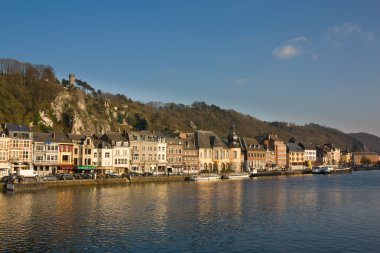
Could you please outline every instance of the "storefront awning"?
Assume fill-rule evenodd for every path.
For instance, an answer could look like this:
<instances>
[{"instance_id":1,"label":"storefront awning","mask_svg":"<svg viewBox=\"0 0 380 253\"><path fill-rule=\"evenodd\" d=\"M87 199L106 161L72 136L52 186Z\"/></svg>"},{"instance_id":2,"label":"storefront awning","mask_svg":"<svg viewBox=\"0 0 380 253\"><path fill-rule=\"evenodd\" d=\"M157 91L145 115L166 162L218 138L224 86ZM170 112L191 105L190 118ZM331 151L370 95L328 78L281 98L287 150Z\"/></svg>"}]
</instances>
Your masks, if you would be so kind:
<instances>
[{"instance_id":1,"label":"storefront awning","mask_svg":"<svg viewBox=\"0 0 380 253\"><path fill-rule=\"evenodd\" d=\"M93 170L94 168L94 166L86 165L88 166L79 166L77 167L79 171L80 170Z\"/></svg>"},{"instance_id":2,"label":"storefront awning","mask_svg":"<svg viewBox=\"0 0 380 253\"><path fill-rule=\"evenodd\" d=\"M69 170L73 169L73 165L60 165L59 167L58 165L58 169L63 170Z\"/></svg>"}]
</instances>

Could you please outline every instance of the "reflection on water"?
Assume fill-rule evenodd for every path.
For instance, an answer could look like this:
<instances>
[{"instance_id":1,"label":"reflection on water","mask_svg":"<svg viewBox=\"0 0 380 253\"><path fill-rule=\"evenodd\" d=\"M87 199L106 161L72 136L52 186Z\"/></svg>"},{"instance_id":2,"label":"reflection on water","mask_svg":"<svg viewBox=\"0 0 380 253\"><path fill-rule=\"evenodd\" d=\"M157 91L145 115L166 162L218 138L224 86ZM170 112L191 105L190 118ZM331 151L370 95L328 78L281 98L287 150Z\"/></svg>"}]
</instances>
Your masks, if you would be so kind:
<instances>
[{"instance_id":1,"label":"reflection on water","mask_svg":"<svg viewBox=\"0 0 380 253\"><path fill-rule=\"evenodd\" d=\"M90 252L238 252L252 251L299 252L351 251L372 252L379 248L380 202L378 195L380 188L380 172L374 171L332 176L314 175L295 177L277 177L242 180L203 182L185 182L153 184L133 184L126 186L58 188L40 192L0 195L0 251L11 252L15 251Z\"/></svg>"}]
</instances>

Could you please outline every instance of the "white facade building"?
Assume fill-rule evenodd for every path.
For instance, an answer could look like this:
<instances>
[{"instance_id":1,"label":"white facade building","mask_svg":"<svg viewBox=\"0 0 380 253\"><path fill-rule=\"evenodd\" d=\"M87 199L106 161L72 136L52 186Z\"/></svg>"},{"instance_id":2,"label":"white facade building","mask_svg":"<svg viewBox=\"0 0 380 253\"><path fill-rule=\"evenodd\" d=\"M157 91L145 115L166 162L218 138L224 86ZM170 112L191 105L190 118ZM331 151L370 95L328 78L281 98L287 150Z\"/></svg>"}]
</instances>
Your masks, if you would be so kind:
<instances>
[{"instance_id":1,"label":"white facade building","mask_svg":"<svg viewBox=\"0 0 380 253\"><path fill-rule=\"evenodd\" d=\"M1 133L0 140L0 178L4 177L2 176L7 176L9 173L10 166L9 161L9 148L10 138L5 135L5 133Z\"/></svg>"},{"instance_id":2,"label":"white facade building","mask_svg":"<svg viewBox=\"0 0 380 253\"><path fill-rule=\"evenodd\" d=\"M33 133L33 163L34 171L36 171L39 176L43 176L55 173L57 169L58 161L59 144L52 139L54 139L54 135L50 133Z\"/></svg>"}]
</instances>

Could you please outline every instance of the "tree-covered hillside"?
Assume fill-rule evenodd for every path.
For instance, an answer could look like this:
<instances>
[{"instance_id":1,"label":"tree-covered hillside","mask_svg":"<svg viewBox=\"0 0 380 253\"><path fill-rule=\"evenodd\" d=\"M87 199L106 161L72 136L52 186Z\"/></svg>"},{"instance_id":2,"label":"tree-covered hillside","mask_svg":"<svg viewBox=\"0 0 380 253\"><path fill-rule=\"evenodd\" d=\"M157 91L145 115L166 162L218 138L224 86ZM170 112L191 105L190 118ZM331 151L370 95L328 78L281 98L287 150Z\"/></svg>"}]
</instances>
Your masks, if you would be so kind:
<instances>
[{"instance_id":1,"label":"tree-covered hillside","mask_svg":"<svg viewBox=\"0 0 380 253\"><path fill-rule=\"evenodd\" d=\"M227 136L231 123L235 124L238 135L245 137L252 137L265 132L273 132L286 141L293 136L297 141L317 144L332 143L342 148L359 149L364 148L361 142L350 136L338 130L314 124L308 124L304 126L299 126L283 122L265 122L248 115L231 110L223 109L215 105L208 105L204 102L195 102L189 105L170 103L165 104L158 102L142 103L131 99L121 94L111 94L103 91L97 90L85 81L76 78L74 86L70 86L67 80L58 81L51 66L23 63L9 59L0 59L0 122L9 122L20 124L33 125L35 130L45 131L51 129L61 130L78 133L95 133L133 129L138 130L159 130L169 132L187 131L192 132L197 129L202 130L211 130L222 137Z\"/></svg>"}]
</instances>

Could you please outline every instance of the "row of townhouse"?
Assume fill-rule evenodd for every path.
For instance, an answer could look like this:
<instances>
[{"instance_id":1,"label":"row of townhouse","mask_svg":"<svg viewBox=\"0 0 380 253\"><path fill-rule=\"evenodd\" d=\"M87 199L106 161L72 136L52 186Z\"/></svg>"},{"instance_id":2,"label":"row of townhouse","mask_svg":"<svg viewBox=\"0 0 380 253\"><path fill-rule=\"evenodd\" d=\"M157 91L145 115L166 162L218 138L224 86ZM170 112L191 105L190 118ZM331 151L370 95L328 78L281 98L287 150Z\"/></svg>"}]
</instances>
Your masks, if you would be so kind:
<instances>
[{"instance_id":1,"label":"row of townhouse","mask_svg":"<svg viewBox=\"0 0 380 253\"><path fill-rule=\"evenodd\" d=\"M286 144L287 148L287 166L293 169L302 168L305 166L309 167L315 165L337 165L341 164L350 165L376 164L379 163L380 159L379 153L373 152L350 152L347 148L342 151L341 149L330 143L329 144L317 145L311 144L295 143L294 139Z\"/></svg>"},{"instance_id":2,"label":"row of townhouse","mask_svg":"<svg viewBox=\"0 0 380 253\"><path fill-rule=\"evenodd\" d=\"M214 171L218 172L227 171L251 171L255 169L288 168L296 169L317 164L362 163L364 157L374 163L379 161L378 153L360 152L343 152L332 144L317 145L297 143L292 139L287 143L272 133L265 134L254 138L239 138L233 125L227 137L221 138L213 132L200 130L190 133L181 133L174 137L156 132L146 131L136 131L109 133L97 136L67 134L62 132L43 133L31 132L28 127L11 124L2 124L0 131L0 175L8 172L14 173L22 169L33 169L40 175L73 172L92 172L96 169L97 173L113 172L119 174L131 171L137 172L168 173L192 173L202 171Z\"/></svg>"}]
</instances>

